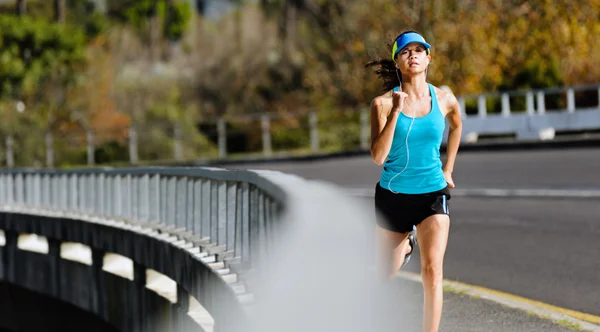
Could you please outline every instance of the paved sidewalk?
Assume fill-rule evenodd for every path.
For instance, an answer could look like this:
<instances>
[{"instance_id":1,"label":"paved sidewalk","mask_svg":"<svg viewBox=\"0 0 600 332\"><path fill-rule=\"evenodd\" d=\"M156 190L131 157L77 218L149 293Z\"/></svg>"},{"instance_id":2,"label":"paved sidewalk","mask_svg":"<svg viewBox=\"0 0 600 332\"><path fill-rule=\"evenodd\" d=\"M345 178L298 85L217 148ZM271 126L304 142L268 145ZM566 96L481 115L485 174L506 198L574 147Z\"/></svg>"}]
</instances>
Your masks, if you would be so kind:
<instances>
[{"instance_id":1,"label":"paved sidewalk","mask_svg":"<svg viewBox=\"0 0 600 332\"><path fill-rule=\"evenodd\" d=\"M508 307L498 303L465 294L461 291L446 286L444 294L444 305L440 332L556 332L589 331L571 321L562 320L556 321L549 318L543 318L534 313ZM394 296L401 300L396 303L397 307L388 308L390 314L398 318L398 331L407 332L421 332L422 306L422 289L420 283L410 280L403 279L399 277L393 287ZM599 326L596 331L600 330Z\"/></svg>"}]
</instances>

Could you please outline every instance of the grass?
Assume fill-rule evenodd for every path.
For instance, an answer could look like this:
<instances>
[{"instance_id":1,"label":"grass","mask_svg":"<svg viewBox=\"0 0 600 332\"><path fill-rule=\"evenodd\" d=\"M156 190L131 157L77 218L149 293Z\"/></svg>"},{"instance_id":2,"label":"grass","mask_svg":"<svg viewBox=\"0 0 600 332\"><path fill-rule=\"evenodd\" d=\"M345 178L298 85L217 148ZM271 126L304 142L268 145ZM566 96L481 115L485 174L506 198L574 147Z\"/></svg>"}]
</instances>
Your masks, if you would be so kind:
<instances>
[{"instance_id":1,"label":"grass","mask_svg":"<svg viewBox=\"0 0 600 332\"><path fill-rule=\"evenodd\" d=\"M549 320L561 326L572 329L580 331L584 331L582 327L577 323L575 323L567 319L563 319L559 320L553 318L547 315L541 315L535 312L529 310L525 312L527 315L532 316L538 317L547 320Z\"/></svg>"},{"instance_id":2,"label":"grass","mask_svg":"<svg viewBox=\"0 0 600 332\"><path fill-rule=\"evenodd\" d=\"M458 289L452 286L448 285L444 285L443 287L443 291L446 292L448 292L460 295L468 295L466 291Z\"/></svg>"},{"instance_id":3,"label":"grass","mask_svg":"<svg viewBox=\"0 0 600 332\"><path fill-rule=\"evenodd\" d=\"M555 320L556 323L562 326L573 329L583 331L583 330L579 324L575 323L572 322L567 319L563 319L561 320Z\"/></svg>"}]
</instances>

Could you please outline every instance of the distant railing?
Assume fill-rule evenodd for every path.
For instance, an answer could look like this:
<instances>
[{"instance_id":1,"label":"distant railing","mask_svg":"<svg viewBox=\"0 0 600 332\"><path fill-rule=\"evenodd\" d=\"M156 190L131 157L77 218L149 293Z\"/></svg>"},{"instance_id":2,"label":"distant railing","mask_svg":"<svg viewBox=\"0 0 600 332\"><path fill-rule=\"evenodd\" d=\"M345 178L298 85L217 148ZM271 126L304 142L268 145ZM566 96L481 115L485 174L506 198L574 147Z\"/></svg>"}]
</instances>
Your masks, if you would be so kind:
<instances>
[{"instance_id":1,"label":"distant railing","mask_svg":"<svg viewBox=\"0 0 600 332\"><path fill-rule=\"evenodd\" d=\"M279 152L298 150L305 154L329 151L368 149L370 137L370 117L368 105L361 109L330 111L307 110L281 113L264 113L228 115L218 118L207 118L198 123L204 135L216 143L216 152L208 152L200 159L229 158L235 154L252 152L254 156L270 157ZM487 93L457 96L463 113L464 124L464 142L475 142L486 136L504 135L519 140L553 139L559 133L595 130L600 129L600 84ZM76 139L65 137L54 137L52 132L46 132L44 137L45 153L45 166L54 167L62 158L54 152L54 146L59 142L72 141L86 145L77 148L78 153L87 152L87 165L97 164L95 153L97 137L110 134L94 132L88 127L84 133ZM156 123L151 129L169 133L171 142L160 142L171 146L171 155L160 157L175 162L184 161L184 141L194 141L186 135L177 123ZM147 160L140 156L140 141L150 134L132 126L128 130L126 158L129 164L138 164ZM15 159L21 149L18 138L7 136L1 138L4 149L0 149L0 159L4 153L5 165L11 168L18 164ZM251 135L256 141L249 142Z\"/></svg>"},{"instance_id":2,"label":"distant railing","mask_svg":"<svg viewBox=\"0 0 600 332\"><path fill-rule=\"evenodd\" d=\"M475 142L482 136L508 135L513 136L518 140L549 140L555 138L556 134L567 132L580 132L600 129L600 84L566 87L489 93L459 97L461 108L464 112L464 141ZM578 103L578 93L586 96ZM468 104L476 102L476 107L469 107ZM489 107L495 108L495 112L490 112ZM474 111L468 114L468 110Z\"/></svg>"}]
</instances>

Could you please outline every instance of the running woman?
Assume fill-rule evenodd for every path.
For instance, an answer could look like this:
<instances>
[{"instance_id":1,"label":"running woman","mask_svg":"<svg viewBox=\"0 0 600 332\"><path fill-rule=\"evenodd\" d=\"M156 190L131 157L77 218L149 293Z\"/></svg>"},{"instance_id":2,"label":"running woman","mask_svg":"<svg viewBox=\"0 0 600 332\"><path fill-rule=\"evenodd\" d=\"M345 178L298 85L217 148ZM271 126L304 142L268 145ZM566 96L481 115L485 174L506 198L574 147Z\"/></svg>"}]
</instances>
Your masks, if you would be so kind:
<instances>
[{"instance_id":1,"label":"running woman","mask_svg":"<svg viewBox=\"0 0 600 332\"><path fill-rule=\"evenodd\" d=\"M382 172L375 189L375 205L377 213L377 236L382 250L381 271L386 280L391 280L408 260L417 242L420 248L421 271L424 294L423 332L438 332L441 317L443 298L443 261L448 239L450 219L448 201L451 197L450 189L455 187L452 176L461 137L462 127L461 114L458 101L452 93L429 84L426 79L428 67L432 59L430 51L431 47L420 34L414 31L407 31L397 36L392 45L391 60L380 60L369 62L367 66L377 65L375 72L383 81L385 93L375 98L371 104L371 154L375 163L382 166ZM449 126L445 164L440 157L440 149L447 119Z\"/></svg>"}]
</instances>

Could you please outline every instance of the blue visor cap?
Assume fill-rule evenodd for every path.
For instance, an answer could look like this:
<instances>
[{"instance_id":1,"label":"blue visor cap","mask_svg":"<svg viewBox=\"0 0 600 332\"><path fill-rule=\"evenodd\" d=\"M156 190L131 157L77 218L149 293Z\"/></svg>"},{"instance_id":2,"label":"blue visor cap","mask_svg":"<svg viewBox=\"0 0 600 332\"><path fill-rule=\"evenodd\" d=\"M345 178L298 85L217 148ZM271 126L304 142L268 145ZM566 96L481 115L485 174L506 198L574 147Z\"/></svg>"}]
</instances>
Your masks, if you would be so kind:
<instances>
[{"instance_id":1,"label":"blue visor cap","mask_svg":"<svg viewBox=\"0 0 600 332\"><path fill-rule=\"evenodd\" d=\"M422 44L425 48L428 54L430 54L430 49L431 45L427 43L423 37L417 33L409 32L411 33L406 33L400 36L394 43L392 53L392 60L394 60L396 54L410 43L418 43Z\"/></svg>"}]
</instances>

